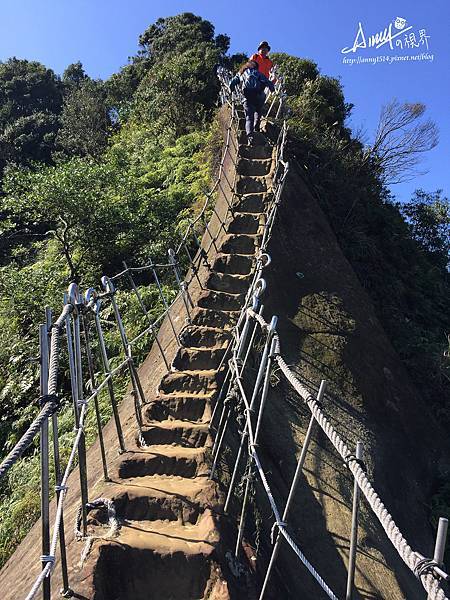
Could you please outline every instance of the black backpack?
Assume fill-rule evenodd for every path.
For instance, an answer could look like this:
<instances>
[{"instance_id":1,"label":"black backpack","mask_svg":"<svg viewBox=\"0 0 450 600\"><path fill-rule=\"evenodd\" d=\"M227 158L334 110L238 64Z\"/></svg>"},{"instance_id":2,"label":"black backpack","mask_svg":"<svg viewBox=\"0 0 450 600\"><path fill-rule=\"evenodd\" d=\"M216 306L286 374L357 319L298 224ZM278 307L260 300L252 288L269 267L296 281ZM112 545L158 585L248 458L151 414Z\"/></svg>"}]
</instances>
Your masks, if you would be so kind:
<instances>
[{"instance_id":1,"label":"black backpack","mask_svg":"<svg viewBox=\"0 0 450 600\"><path fill-rule=\"evenodd\" d=\"M242 75L242 91L249 91L260 92L266 86L263 86L261 80L259 76L259 70L252 68L247 68Z\"/></svg>"}]
</instances>

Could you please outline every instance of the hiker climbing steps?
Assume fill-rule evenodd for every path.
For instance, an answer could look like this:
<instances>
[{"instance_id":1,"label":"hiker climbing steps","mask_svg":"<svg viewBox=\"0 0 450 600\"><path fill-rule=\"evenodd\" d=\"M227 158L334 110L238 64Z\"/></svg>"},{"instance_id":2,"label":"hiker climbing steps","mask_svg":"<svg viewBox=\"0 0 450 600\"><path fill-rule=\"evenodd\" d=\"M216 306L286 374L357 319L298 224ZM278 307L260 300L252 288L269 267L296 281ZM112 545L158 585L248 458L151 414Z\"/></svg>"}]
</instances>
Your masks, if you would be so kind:
<instances>
[{"instance_id":1,"label":"hiker climbing steps","mask_svg":"<svg viewBox=\"0 0 450 600\"><path fill-rule=\"evenodd\" d=\"M243 139L238 150L236 185L227 230L212 261L212 268L206 276L189 324L179 333L180 345L168 373L163 376L155 393L142 408L141 446L136 432L135 447L124 454L110 485L106 487L104 495L113 500L121 526L116 538L96 540L88 561L97 561L89 570L93 577L83 585L92 590L94 600L135 599L186 600L204 598L226 599L230 595L223 574L218 521L223 510L224 499L215 482L209 479L212 442L209 423L223 375L219 367L231 338L230 329L236 322L251 282L271 187L272 147L268 144L249 147Z\"/></svg>"}]
</instances>

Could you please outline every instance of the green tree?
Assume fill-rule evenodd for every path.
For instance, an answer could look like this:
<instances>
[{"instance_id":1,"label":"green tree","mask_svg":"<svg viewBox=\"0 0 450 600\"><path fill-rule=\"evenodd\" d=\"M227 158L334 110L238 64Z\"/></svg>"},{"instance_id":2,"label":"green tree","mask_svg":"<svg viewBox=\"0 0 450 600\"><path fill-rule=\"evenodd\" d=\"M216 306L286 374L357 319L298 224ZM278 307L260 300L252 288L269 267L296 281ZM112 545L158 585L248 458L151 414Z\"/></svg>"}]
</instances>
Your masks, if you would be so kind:
<instances>
[{"instance_id":1,"label":"green tree","mask_svg":"<svg viewBox=\"0 0 450 600\"><path fill-rule=\"evenodd\" d=\"M12 163L24 165L29 165L35 161L50 163L52 159L52 154L55 148L55 142L60 123L57 115L46 112L36 112L26 116L21 116L12 122L7 124L0 133L0 169L3 170L7 163Z\"/></svg>"},{"instance_id":2,"label":"green tree","mask_svg":"<svg viewBox=\"0 0 450 600\"><path fill-rule=\"evenodd\" d=\"M0 169L3 170L8 161L26 165L35 160L49 162L58 126L57 116L61 112L62 104L62 87L60 81L51 70L37 62L11 58L0 64Z\"/></svg>"},{"instance_id":3,"label":"green tree","mask_svg":"<svg viewBox=\"0 0 450 600\"><path fill-rule=\"evenodd\" d=\"M0 62L0 129L21 117L31 115L37 112L47 112L58 114L62 107L62 94L61 83L52 70L47 68L38 62L19 59L13 57L4 62Z\"/></svg>"},{"instance_id":4,"label":"green tree","mask_svg":"<svg viewBox=\"0 0 450 600\"><path fill-rule=\"evenodd\" d=\"M111 124L106 98L106 93L101 83L93 81L85 77L72 84L70 91L65 99L62 113L60 118L61 126L56 139L57 144L67 155L94 156L100 154L106 145Z\"/></svg>"},{"instance_id":5,"label":"green tree","mask_svg":"<svg viewBox=\"0 0 450 600\"><path fill-rule=\"evenodd\" d=\"M434 192L426 192L419 188L408 203L399 206L402 213L405 217L411 229L412 235L431 256L439 263L445 267L449 265L450 257L450 203L447 197L442 197L442 190L438 190Z\"/></svg>"},{"instance_id":6,"label":"green tree","mask_svg":"<svg viewBox=\"0 0 450 600\"><path fill-rule=\"evenodd\" d=\"M205 43L214 45L220 55L225 55L229 47L229 37L222 34L215 38L213 24L192 13L187 12L175 16L159 19L152 25L139 37L140 55L151 59L153 65L171 55L180 54Z\"/></svg>"},{"instance_id":7,"label":"green tree","mask_svg":"<svg viewBox=\"0 0 450 600\"><path fill-rule=\"evenodd\" d=\"M85 71L81 62L78 61L69 65L65 70L62 77L62 82L66 87L70 89L74 87L78 87L89 78Z\"/></svg>"}]
</instances>

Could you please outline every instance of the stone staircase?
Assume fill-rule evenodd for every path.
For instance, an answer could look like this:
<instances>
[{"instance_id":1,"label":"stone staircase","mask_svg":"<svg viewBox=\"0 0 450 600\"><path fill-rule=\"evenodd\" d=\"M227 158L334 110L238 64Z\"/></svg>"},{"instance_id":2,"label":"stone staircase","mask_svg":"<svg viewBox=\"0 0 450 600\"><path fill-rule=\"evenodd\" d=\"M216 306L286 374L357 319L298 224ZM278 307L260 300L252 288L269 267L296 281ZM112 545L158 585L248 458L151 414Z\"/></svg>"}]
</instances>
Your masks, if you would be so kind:
<instances>
[{"instance_id":1,"label":"stone staircase","mask_svg":"<svg viewBox=\"0 0 450 600\"><path fill-rule=\"evenodd\" d=\"M271 192L272 148L260 134L259 145L251 147L245 145L245 135L240 131L235 194L232 200L233 214L215 255L192 314L192 321L180 333L181 345L173 361L171 370L161 379L157 392L142 409L144 447L137 444L122 457L107 493L114 501L121 526L117 537L95 541L95 561L90 586L94 600L196 600L209 599L224 600L237 597L224 556L226 550L221 543L220 524L223 500L218 484L208 478L212 440L209 429L211 413L223 377L219 367L231 335L230 330L236 322L248 288L264 222L264 211Z\"/></svg>"}]
</instances>

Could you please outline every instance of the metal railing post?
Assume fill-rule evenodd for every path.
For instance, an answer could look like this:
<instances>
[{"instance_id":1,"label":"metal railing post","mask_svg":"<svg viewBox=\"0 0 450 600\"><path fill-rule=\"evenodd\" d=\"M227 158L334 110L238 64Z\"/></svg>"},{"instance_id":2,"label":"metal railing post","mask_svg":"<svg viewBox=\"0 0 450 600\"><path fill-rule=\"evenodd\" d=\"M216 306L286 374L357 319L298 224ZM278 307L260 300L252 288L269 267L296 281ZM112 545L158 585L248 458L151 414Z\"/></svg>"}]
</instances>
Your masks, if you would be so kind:
<instances>
[{"instance_id":1,"label":"metal railing post","mask_svg":"<svg viewBox=\"0 0 450 600\"><path fill-rule=\"evenodd\" d=\"M448 528L448 519L446 518L440 517L436 534L436 538L433 559L440 567L444 567L444 557L446 545L447 532ZM432 596L428 595L426 600L432 600Z\"/></svg>"},{"instance_id":2,"label":"metal railing post","mask_svg":"<svg viewBox=\"0 0 450 600\"><path fill-rule=\"evenodd\" d=\"M252 396L249 407L250 412L253 410L256 399L266 367L270 347L273 335L275 333L277 321L277 317L273 316L271 321L269 330L260 363L256 380L254 386ZM239 465L243 450L248 434L248 423L246 422L241 438L240 446L238 452L235 462L224 507L224 512L227 512L233 491ZM248 416L251 420L251 415Z\"/></svg>"},{"instance_id":3,"label":"metal railing post","mask_svg":"<svg viewBox=\"0 0 450 600\"><path fill-rule=\"evenodd\" d=\"M77 430L80 426L80 410L84 402L83 393L82 362L80 332L80 312L81 304L77 284L70 284L68 292L68 299L74 307L73 316L73 335L74 353L72 361L74 365L76 376L76 402L77 408L75 412L75 426ZM82 531L84 538L87 534L87 508L88 498L87 475L85 432L83 426L79 440L78 450L80 485L82 504Z\"/></svg>"},{"instance_id":4,"label":"metal railing post","mask_svg":"<svg viewBox=\"0 0 450 600\"><path fill-rule=\"evenodd\" d=\"M241 544L244 533L245 522L246 518L247 510L247 505L250 487L251 482L253 475L253 471L252 467L251 458L249 458L246 480L245 490L244 493L242 506L237 538L235 548L235 557L238 558Z\"/></svg>"},{"instance_id":5,"label":"metal railing post","mask_svg":"<svg viewBox=\"0 0 450 600\"><path fill-rule=\"evenodd\" d=\"M268 361L262 390L261 399L257 422L256 428L255 432L254 443L257 444L257 442L261 425L263 413L268 393L270 381L271 369L274 359L277 343L277 339L272 339Z\"/></svg>"},{"instance_id":6,"label":"metal railing post","mask_svg":"<svg viewBox=\"0 0 450 600\"><path fill-rule=\"evenodd\" d=\"M52 416L53 450L55 474L55 487L57 502L58 504L62 490L60 486L62 477L59 444L58 416L56 411ZM63 587L61 592L64 597L68 597L72 595L72 591L69 586L67 558L65 537L64 520L63 511L61 511L61 516L59 528L60 551L62 580ZM46 307L45 311L46 317L47 344L48 348L48 356L50 355L48 343L52 328L52 311L50 307Z\"/></svg>"},{"instance_id":7,"label":"metal railing post","mask_svg":"<svg viewBox=\"0 0 450 600\"><path fill-rule=\"evenodd\" d=\"M189 307L189 303L193 308L193 303L190 297L185 283L182 279L178 270L175 251L172 249L168 249L168 257L169 261L172 266L177 284L181 294L186 311L187 315L187 321L190 325L191 321L191 315Z\"/></svg>"},{"instance_id":8,"label":"metal railing post","mask_svg":"<svg viewBox=\"0 0 450 600\"><path fill-rule=\"evenodd\" d=\"M111 371L108 357L102 328L99 315L100 300L97 300L93 309L94 311L94 320L96 328L103 368L104 376L110 377ZM114 389L113 380L109 378L107 385L111 403L118 438L120 451L121 454L126 451L121 423L116 399Z\"/></svg>"},{"instance_id":9,"label":"metal railing post","mask_svg":"<svg viewBox=\"0 0 450 600\"><path fill-rule=\"evenodd\" d=\"M154 264L150 258L150 265L156 284L158 288L159 294L164 306L167 316L176 340L179 346L180 344L179 338L178 336L170 314L169 306L163 292L156 270Z\"/></svg>"},{"instance_id":10,"label":"metal railing post","mask_svg":"<svg viewBox=\"0 0 450 600\"><path fill-rule=\"evenodd\" d=\"M311 440L313 431L316 421L314 415L311 415L301 452L291 485L289 493L283 513L282 521L286 523L288 518L289 513L303 468ZM278 555L283 538L278 532L264 580L258 600L263 600L271 573L273 569L275 561ZM327 384L326 380L322 380L317 396L317 402L320 403L326 391Z\"/></svg>"},{"instance_id":11,"label":"metal railing post","mask_svg":"<svg viewBox=\"0 0 450 600\"><path fill-rule=\"evenodd\" d=\"M41 481L41 524L42 546L42 558L43 568L46 568L46 559L49 555L50 551L49 492L49 434L48 419L45 419L41 425L40 434L40 459ZM48 332L46 324L41 324L39 328L40 362L40 390L43 406L44 399L48 392L49 351L48 344ZM48 575L43 582L43 600L50 600L51 595L50 584L50 578Z\"/></svg>"},{"instance_id":12,"label":"metal railing post","mask_svg":"<svg viewBox=\"0 0 450 600\"><path fill-rule=\"evenodd\" d=\"M165 363L167 369L169 370L169 365L162 347L159 341L157 332L155 332L153 325L152 320L145 306L141 296L132 276L128 269L127 262L123 261L123 265L127 271L127 276L131 285L140 305L143 312L148 322L155 341L161 353L163 359Z\"/></svg>"},{"instance_id":13,"label":"metal railing post","mask_svg":"<svg viewBox=\"0 0 450 600\"><path fill-rule=\"evenodd\" d=\"M82 319L85 341L87 362L91 387L91 391L94 395L96 387L94 363L92 354L89 331L89 323L86 315L82 315ZM108 472L106 456L100 410L98 399L98 394L95 394L93 398L96 418L99 441L104 477L104 481L110 481Z\"/></svg>"},{"instance_id":14,"label":"metal railing post","mask_svg":"<svg viewBox=\"0 0 450 600\"><path fill-rule=\"evenodd\" d=\"M350 542L349 558L347 582L346 593L346 600L353 600L354 580L356 564L357 541L358 533L358 520L359 506L360 492L358 484L355 477L354 483L352 517L351 537ZM357 460L362 460L363 456L363 442L357 441L355 455Z\"/></svg>"},{"instance_id":15,"label":"metal railing post","mask_svg":"<svg viewBox=\"0 0 450 600\"><path fill-rule=\"evenodd\" d=\"M125 356L128 360L128 366L133 389L134 404L136 421L141 435L142 422L141 407L145 402L145 398L135 366L131 355L131 351L118 307L115 298L115 288L113 282L107 276L103 276L101 280L104 289L109 293L116 321L119 331L124 351Z\"/></svg>"}]
</instances>

